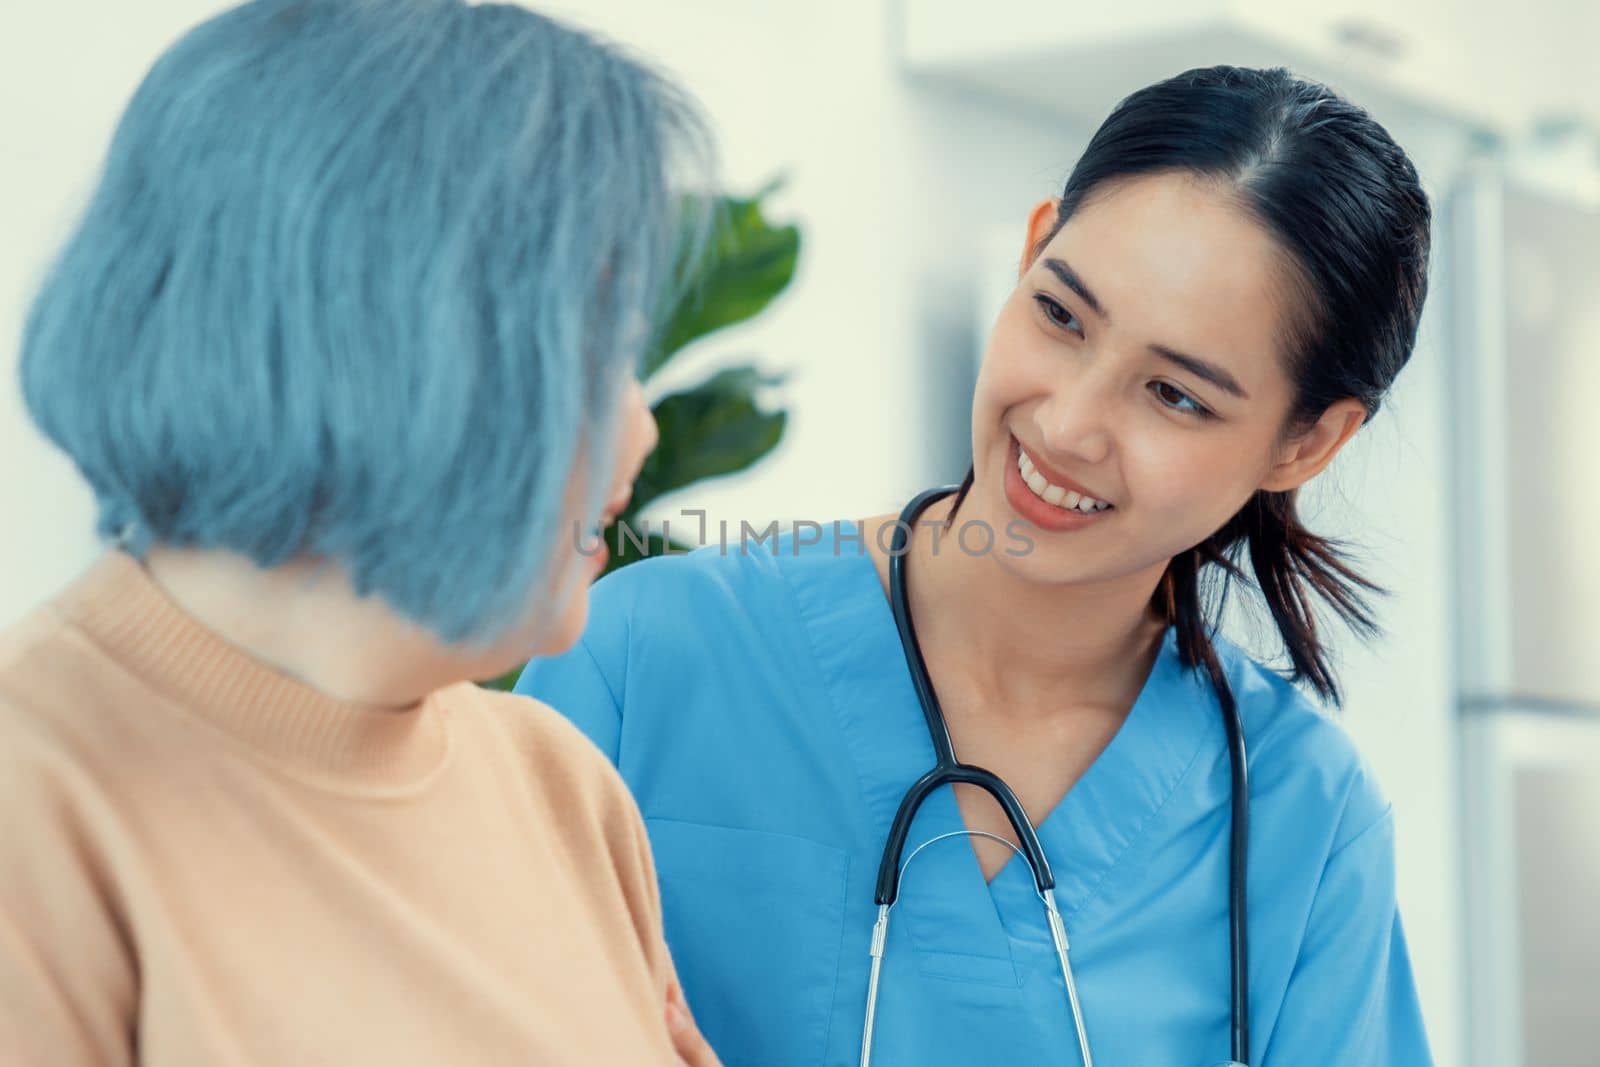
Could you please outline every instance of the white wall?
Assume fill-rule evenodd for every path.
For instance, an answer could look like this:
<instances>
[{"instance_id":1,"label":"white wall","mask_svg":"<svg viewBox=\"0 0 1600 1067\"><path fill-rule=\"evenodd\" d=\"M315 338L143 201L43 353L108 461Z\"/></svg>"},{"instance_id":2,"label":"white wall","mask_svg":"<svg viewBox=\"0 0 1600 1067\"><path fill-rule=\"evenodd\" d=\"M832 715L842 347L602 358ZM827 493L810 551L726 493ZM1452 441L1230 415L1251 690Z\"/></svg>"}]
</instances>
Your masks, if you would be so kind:
<instances>
[{"instance_id":1,"label":"white wall","mask_svg":"<svg viewBox=\"0 0 1600 1067\"><path fill-rule=\"evenodd\" d=\"M757 354L766 366L793 372L779 399L793 408L787 442L756 474L695 488L671 502L737 521L851 518L898 507L915 488L960 475L966 463L971 364L985 328L980 293L1002 287L1007 241L1019 251L1025 214L1034 201L1057 191L1088 131L936 86L906 83L893 69L894 15L886 0L673 0L564 0L542 6L635 47L678 75L705 104L720 136L726 178L748 190L782 169L790 178L773 212L799 220L806 234L800 273L790 293L757 323L687 354L661 385L684 381L718 362ZM1324 529L1355 531L1372 554L1372 572L1397 592L1381 609L1393 639L1372 650L1347 649L1348 722L1399 809L1401 898L1440 1064L1460 1063L1458 905L1444 449L1445 354L1435 307L1426 338L1386 417L1340 466ZM15 343L27 290L85 194L113 120L151 58L184 27L223 5L203 0L65 0L47 5L6 5L0 19L0 123L4 128L0 232L8 236L0 268L0 464L6 504L0 530L0 626L71 576L94 552L89 501L67 464L39 439L22 415L14 382Z\"/></svg>"},{"instance_id":2,"label":"white wall","mask_svg":"<svg viewBox=\"0 0 1600 1067\"><path fill-rule=\"evenodd\" d=\"M983 235L1001 223L1020 234L1030 204L1058 188L1084 133L934 89L907 88L891 67L891 6L879 0L822 0L804 6L767 0L684 0L670 5L627 0L587 3L556 0L540 7L631 46L678 76L702 100L719 136L724 176L735 189L753 190L781 170L790 178L772 214L800 221L805 241L796 284L762 319L685 354L657 384L666 390L723 363L752 357L791 378L774 400L792 408L787 439L758 474L695 487L662 508L701 507L732 522L855 517L895 507L917 486L961 474L968 445L965 425L975 332L971 268ZM15 236L0 266L0 348L6 386L0 390L0 467L8 491L0 558L30 562L0 570L0 624L67 580L94 552L90 500L65 463L26 422L14 383L16 346L29 289L87 193L115 117L150 61L182 28L227 5L206 0L148 0L137 5L78 0L48 6L6 7L0 29L8 53L3 72L7 196L0 199L0 232ZM34 107L40 85L64 86L44 107Z\"/></svg>"},{"instance_id":3,"label":"white wall","mask_svg":"<svg viewBox=\"0 0 1600 1067\"><path fill-rule=\"evenodd\" d=\"M713 521L828 520L896 509L915 489L965 471L973 345L979 343L971 313L974 257L985 231L1004 220L1021 237L1028 207L1057 188L1082 141L1082 132L1016 116L1003 107L907 86L893 69L894 12L884 0L821 0L803 5L767 0L693 0L667 5L631 0L585 3L556 1L540 7L635 47L680 78L705 105L721 142L726 178L736 188L754 188L780 170L790 178L772 213L798 221L805 232L799 274L790 291L758 321L683 355L659 384L668 389L722 362L758 355L763 364L792 375L778 399L792 410L786 441L757 473L695 487L667 502L659 513L671 517L679 507L705 507Z\"/></svg>"},{"instance_id":4,"label":"white wall","mask_svg":"<svg viewBox=\"0 0 1600 1067\"><path fill-rule=\"evenodd\" d=\"M0 126L7 134L0 142L0 227L4 250L0 257L0 526L0 625L6 624L79 571L95 554L91 497L68 462L39 436L23 411L15 374L17 349L27 301L53 249L65 235L87 197L117 115L155 56L189 25L225 6L208 0L142 0L138 4L65 0L53 4L0 4Z\"/></svg>"}]
</instances>

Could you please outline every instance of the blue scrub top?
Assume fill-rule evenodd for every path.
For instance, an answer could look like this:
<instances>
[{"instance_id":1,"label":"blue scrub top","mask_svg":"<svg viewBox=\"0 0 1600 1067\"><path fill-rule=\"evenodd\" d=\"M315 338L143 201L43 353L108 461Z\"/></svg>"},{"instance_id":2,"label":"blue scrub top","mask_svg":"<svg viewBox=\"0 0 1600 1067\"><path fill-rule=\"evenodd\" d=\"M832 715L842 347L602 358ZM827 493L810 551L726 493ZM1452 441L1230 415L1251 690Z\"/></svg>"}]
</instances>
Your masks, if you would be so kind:
<instances>
[{"instance_id":1,"label":"blue scrub top","mask_svg":"<svg viewBox=\"0 0 1600 1067\"><path fill-rule=\"evenodd\" d=\"M696 1020L728 1067L847 1067L859 1059L874 913L874 883L888 827L904 792L935 760L885 594L853 524L840 523L812 545L785 538L638 562L596 583L584 638L563 656L532 663L516 687L568 715L618 766L645 816L662 892L666 937ZM1230 771L1219 707L1208 683L1181 668L1171 628L1151 674L1119 733L1038 830L1054 873L1091 1046L1098 1064L1205 1067L1229 1058L1228 890ZM1396 905L1392 811L1343 731L1283 680L1222 641L1217 646L1241 710L1251 760L1250 977L1253 1065L1423 1067L1431 1063ZM908 868L885 953L874 1042L874 1063L928 1067L990 1063L1079 1063L1075 1033L1042 907L1020 856L986 885L967 837L933 844ZM964 826L948 787L924 804L907 846Z\"/></svg>"}]
</instances>

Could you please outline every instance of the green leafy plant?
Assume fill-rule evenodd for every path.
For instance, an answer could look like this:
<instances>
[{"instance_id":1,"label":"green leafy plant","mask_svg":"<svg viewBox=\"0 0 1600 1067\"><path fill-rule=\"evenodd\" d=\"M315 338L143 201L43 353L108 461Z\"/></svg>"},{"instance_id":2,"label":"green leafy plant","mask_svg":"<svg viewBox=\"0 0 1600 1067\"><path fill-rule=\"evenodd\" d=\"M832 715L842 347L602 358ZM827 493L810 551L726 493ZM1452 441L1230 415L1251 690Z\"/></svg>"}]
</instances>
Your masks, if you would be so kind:
<instances>
[{"instance_id":1,"label":"green leafy plant","mask_svg":"<svg viewBox=\"0 0 1600 1067\"><path fill-rule=\"evenodd\" d=\"M765 374L750 363L719 370L690 387L663 396L652 406L659 430L659 444L643 466L627 509L616 518L646 546L642 553L632 537L605 532L611 555L605 573L653 555L686 550L691 546L665 540L659 531L645 532L638 516L659 498L705 479L746 470L768 455L779 444L787 422L786 410L765 411L758 399L760 390L781 383L781 376ZM684 218L698 218L709 209L711 222L701 254L683 261L675 291L682 295L666 312L655 344L640 370L647 382L691 343L760 314L792 282L802 244L798 227L772 224L764 214L763 203L780 185L775 181L747 199L724 196L684 203ZM513 686L520 669L487 684L502 690Z\"/></svg>"}]
</instances>

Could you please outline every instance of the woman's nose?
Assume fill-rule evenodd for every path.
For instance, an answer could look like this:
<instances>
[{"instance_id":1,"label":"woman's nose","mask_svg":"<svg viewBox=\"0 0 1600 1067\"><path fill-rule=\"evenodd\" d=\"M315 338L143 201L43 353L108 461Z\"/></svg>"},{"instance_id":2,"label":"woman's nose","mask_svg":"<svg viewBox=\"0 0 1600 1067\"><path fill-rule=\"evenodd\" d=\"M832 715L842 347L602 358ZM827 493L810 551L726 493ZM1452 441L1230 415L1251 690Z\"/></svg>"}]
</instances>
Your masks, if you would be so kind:
<instances>
[{"instance_id":1,"label":"woman's nose","mask_svg":"<svg viewBox=\"0 0 1600 1067\"><path fill-rule=\"evenodd\" d=\"M639 455L640 461L654 451L659 442L659 428L653 412L647 400L641 383L635 379L628 384L624 406L626 410L626 418L631 428L630 436Z\"/></svg>"},{"instance_id":2,"label":"woman's nose","mask_svg":"<svg viewBox=\"0 0 1600 1067\"><path fill-rule=\"evenodd\" d=\"M646 456L654 452L660 441L659 427L652 410L646 405L643 410L643 416L647 430L647 437L646 444L643 450Z\"/></svg>"},{"instance_id":3,"label":"woman's nose","mask_svg":"<svg viewBox=\"0 0 1600 1067\"><path fill-rule=\"evenodd\" d=\"M1112 446L1111 421L1114 405L1109 383L1099 381L1094 373L1087 370L1059 384L1036 409L1034 417L1043 446L1054 455L1075 460L1085 465L1100 463L1110 456Z\"/></svg>"}]
</instances>

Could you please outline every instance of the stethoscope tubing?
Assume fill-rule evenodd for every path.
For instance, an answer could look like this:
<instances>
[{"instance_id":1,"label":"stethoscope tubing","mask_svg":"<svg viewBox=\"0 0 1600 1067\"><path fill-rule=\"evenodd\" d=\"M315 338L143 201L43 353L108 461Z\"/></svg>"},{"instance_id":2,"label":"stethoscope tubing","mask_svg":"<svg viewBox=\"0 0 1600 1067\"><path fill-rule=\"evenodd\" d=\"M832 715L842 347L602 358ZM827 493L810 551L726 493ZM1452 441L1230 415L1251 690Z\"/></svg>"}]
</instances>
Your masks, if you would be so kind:
<instances>
[{"instance_id":1,"label":"stethoscope tubing","mask_svg":"<svg viewBox=\"0 0 1600 1067\"><path fill-rule=\"evenodd\" d=\"M910 610L905 565L912 526L928 505L957 491L957 486L942 486L921 492L906 505L895 527L889 562L891 606L913 683L934 750L936 764L908 789L893 819L880 864L875 890L878 909L862 1063L867 1062L880 965L887 932L888 913L898 898L904 849L916 813L929 794L943 785L970 784L985 790L1001 807L1033 875L1037 892L1046 902L1067 985L1083 1058L1089 1062L1085 1028L1066 956L1065 929L1054 906L1054 876L1040 840L1021 803L1009 786L994 773L959 761L918 640ZM1242 724L1231 689L1218 669L1211 672L1211 679L1222 709L1231 773L1231 805L1229 910L1231 1045L1233 1064L1243 1067L1249 1063L1248 920L1248 848L1249 826L1248 762Z\"/></svg>"}]
</instances>

